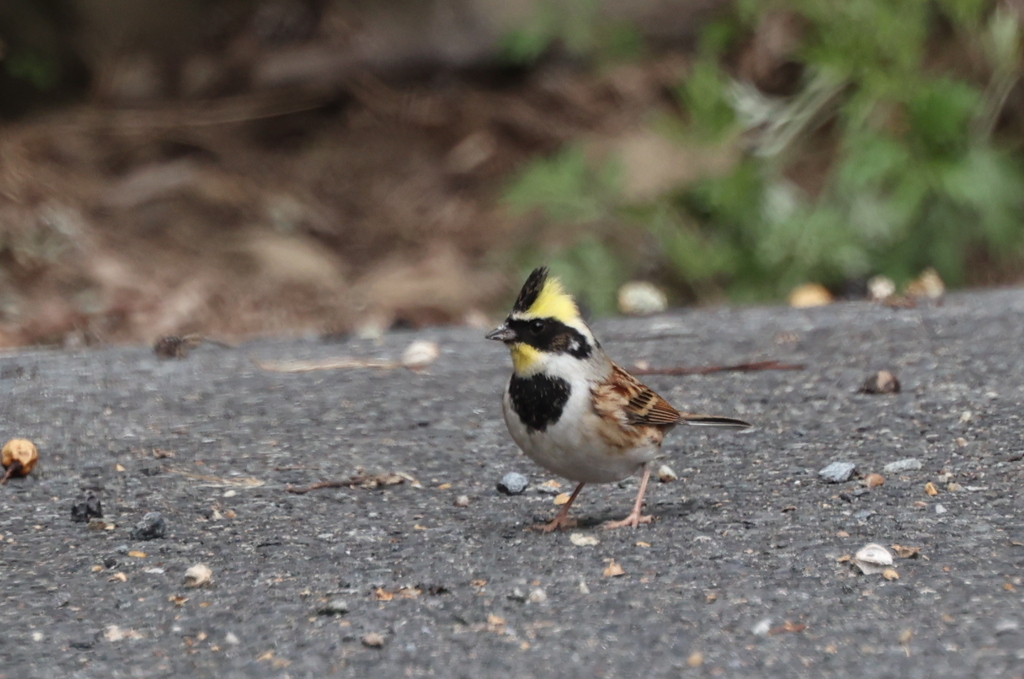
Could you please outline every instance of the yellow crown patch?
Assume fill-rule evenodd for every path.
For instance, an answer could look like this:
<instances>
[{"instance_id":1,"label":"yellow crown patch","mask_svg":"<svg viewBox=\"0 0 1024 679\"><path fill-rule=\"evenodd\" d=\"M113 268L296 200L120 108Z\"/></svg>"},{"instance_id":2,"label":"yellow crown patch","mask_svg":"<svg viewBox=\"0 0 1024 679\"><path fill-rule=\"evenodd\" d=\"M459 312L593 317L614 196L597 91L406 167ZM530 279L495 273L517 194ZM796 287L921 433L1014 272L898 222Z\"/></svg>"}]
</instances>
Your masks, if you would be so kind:
<instances>
[{"instance_id":1,"label":"yellow crown patch","mask_svg":"<svg viewBox=\"0 0 1024 679\"><path fill-rule=\"evenodd\" d=\"M553 318L564 323L569 323L579 318L579 312L573 297L566 292L558 279L553 277L547 277L535 300L529 307L526 312L529 316Z\"/></svg>"}]
</instances>

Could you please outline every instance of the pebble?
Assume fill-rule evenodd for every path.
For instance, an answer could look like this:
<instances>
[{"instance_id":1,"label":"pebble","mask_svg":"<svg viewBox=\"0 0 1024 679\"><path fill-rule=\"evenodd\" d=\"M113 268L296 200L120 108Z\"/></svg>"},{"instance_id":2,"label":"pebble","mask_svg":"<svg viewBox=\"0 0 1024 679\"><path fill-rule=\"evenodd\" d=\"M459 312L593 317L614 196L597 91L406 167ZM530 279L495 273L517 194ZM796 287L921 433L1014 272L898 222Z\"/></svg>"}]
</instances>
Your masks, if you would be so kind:
<instances>
[{"instance_id":1,"label":"pebble","mask_svg":"<svg viewBox=\"0 0 1024 679\"><path fill-rule=\"evenodd\" d=\"M752 633L758 636L767 636L771 629L772 620L769 618L765 618L758 622L752 629Z\"/></svg>"},{"instance_id":2,"label":"pebble","mask_svg":"<svg viewBox=\"0 0 1024 679\"><path fill-rule=\"evenodd\" d=\"M184 583L186 587L199 587L207 584L211 581L212 575L212 570L206 564L198 563L188 568L184 574Z\"/></svg>"},{"instance_id":3,"label":"pebble","mask_svg":"<svg viewBox=\"0 0 1024 679\"><path fill-rule=\"evenodd\" d=\"M995 633L998 635L1013 633L1017 632L1020 628L1020 625L1018 621L1013 619L1002 619L995 624Z\"/></svg>"},{"instance_id":4,"label":"pebble","mask_svg":"<svg viewBox=\"0 0 1024 679\"><path fill-rule=\"evenodd\" d=\"M906 458L886 464L883 468L883 472L890 474L896 474L910 471L914 471L922 469L922 462L917 458Z\"/></svg>"},{"instance_id":5,"label":"pebble","mask_svg":"<svg viewBox=\"0 0 1024 679\"><path fill-rule=\"evenodd\" d=\"M547 594L543 589L539 588L535 588L530 592L529 599L530 603L542 603L547 601Z\"/></svg>"},{"instance_id":6,"label":"pebble","mask_svg":"<svg viewBox=\"0 0 1024 679\"><path fill-rule=\"evenodd\" d=\"M71 521L78 523L88 523L91 518L103 518L103 513L100 500L90 491L82 499L74 503L71 507Z\"/></svg>"},{"instance_id":7,"label":"pebble","mask_svg":"<svg viewBox=\"0 0 1024 679\"><path fill-rule=\"evenodd\" d=\"M666 294L656 286L646 281L632 281L626 283L619 288L617 298L619 309L622 313L629 315L649 315L664 312L667 308L668 302Z\"/></svg>"},{"instance_id":8,"label":"pebble","mask_svg":"<svg viewBox=\"0 0 1024 679\"><path fill-rule=\"evenodd\" d=\"M498 482L496 486L498 492L507 495L518 495L523 493L529 485L529 480L525 475L515 472L509 472L502 477Z\"/></svg>"},{"instance_id":9,"label":"pebble","mask_svg":"<svg viewBox=\"0 0 1024 679\"><path fill-rule=\"evenodd\" d=\"M948 510L941 504L936 504L935 507L935 513L941 515L941 514L945 514Z\"/></svg>"},{"instance_id":10,"label":"pebble","mask_svg":"<svg viewBox=\"0 0 1024 679\"><path fill-rule=\"evenodd\" d=\"M137 540L149 540L163 538L166 532L166 522L160 512L149 512L138 522L130 534L131 538Z\"/></svg>"},{"instance_id":11,"label":"pebble","mask_svg":"<svg viewBox=\"0 0 1024 679\"><path fill-rule=\"evenodd\" d=\"M371 648L380 648L384 646L385 640L381 634L373 632L371 632L364 635L361 640L362 644Z\"/></svg>"},{"instance_id":12,"label":"pebble","mask_svg":"<svg viewBox=\"0 0 1024 679\"><path fill-rule=\"evenodd\" d=\"M467 507L470 503L470 498L466 495L460 495L453 502L454 506L459 507Z\"/></svg>"},{"instance_id":13,"label":"pebble","mask_svg":"<svg viewBox=\"0 0 1024 679\"><path fill-rule=\"evenodd\" d=\"M318 615L342 615L349 612L349 605L344 599L336 598L328 601L321 606L316 611Z\"/></svg>"},{"instance_id":14,"label":"pebble","mask_svg":"<svg viewBox=\"0 0 1024 679\"><path fill-rule=\"evenodd\" d=\"M861 510L854 513L854 518L861 521L866 520L873 516L876 512L869 510Z\"/></svg>"},{"instance_id":15,"label":"pebble","mask_svg":"<svg viewBox=\"0 0 1024 679\"><path fill-rule=\"evenodd\" d=\"M881 370L867 378L860 389L860 393L869 394L892 394L901 392L901 386L899 380L894 374L887 370Z\"/></svg>"},{"instance_id":16,"label":"pebble","mask_svg":"<svg viewBox=\"0 0 1024 679\"><path fill-rule=\"evenodd\" d=\"M842 483L848 481L852 476L856 468L856 464L849 462L834 462L819 470L818 474L820 478L829 483Z\"/></svg>"}]
</instances>

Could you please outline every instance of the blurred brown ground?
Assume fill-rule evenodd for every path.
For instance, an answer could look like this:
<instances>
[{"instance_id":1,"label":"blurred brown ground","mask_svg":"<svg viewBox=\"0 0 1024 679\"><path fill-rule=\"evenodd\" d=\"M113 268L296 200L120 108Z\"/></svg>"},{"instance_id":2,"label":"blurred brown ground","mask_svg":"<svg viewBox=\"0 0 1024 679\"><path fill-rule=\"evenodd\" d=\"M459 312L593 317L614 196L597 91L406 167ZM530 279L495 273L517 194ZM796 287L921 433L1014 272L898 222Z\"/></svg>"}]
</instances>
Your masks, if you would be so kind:
<instances>
[{"instance_id":1,"label":"blurred brown ground","mask_svg":"<svg viewBox=\"0 0 1024 679\"><path fill-rule=\"evenodd\" d=\"M673 106L670 94L686 67L683 52L698 25L720 2L609 3L609 12L620 12L669 47L650 60L606 69L584 68L570 58L550 58L534 69L519 69L495 60L501 38L531 9L528 2L369 3L286 0L222 3L78 0L83 61L91 76L86 103L24 115L0 127L0 346L151 341L157 336L195 332L229 339L254 334L366 331L404 324L471 322L507 294L518 248L541 237L539 220L505 214L497 201L512 172L531 157L553 151L570 139L594 139L596 149L622 139L626 149L639 149L638 167L649 171L651 142L638 132L651 112Z\"/></svg>"}]
</instances>

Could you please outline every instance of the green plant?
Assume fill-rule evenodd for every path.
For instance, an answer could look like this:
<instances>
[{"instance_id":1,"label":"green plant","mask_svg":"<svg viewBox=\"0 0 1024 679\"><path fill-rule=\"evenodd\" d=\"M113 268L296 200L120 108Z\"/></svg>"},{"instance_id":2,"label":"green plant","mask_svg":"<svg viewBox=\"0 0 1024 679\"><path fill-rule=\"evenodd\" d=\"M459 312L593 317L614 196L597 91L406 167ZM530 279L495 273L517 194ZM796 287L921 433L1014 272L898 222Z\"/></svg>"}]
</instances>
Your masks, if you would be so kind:
<instances>
[{"instance_id":1,"label":"green plant","mask_svg":"<svg viewBox=\"0 0 1024 679\"><path fill-rule=\"evenodd\" d=\"M801 15L808 25L800 57L806 69L802 90L786 101L769 100L741 87L732 87L734 124L762 128L751 157L729 176L710 179L686 191L679 207L711 231L723 232L744 255L746 272L732 271L731 293L742 298L757 297L757 289L774 296L803 279L835 284L847 279L883 272L902 282L933 265L950 284L963 283L975 255L992 261L1020 256L1022 209L1020 187L1024 177L1018 157L1003 150L993 136L996 118L1020 72L1020 24L979 1L862 0L838 4L824 0L781 0L772 4L742 2L740 16L752 26L765 11L790 11ZM824 127L835 150L821 193L813 197L788 175L795 156L821 141ZM695 85L687 82L679 93L695 124L707 134L721 134L730 114L707 115L707 104L693 107ZM937 51L969 52L973 49L989 58L974 74L931 64ZM713 80L704 71L718 68L721 81L725 76L716 59L708 58L693 70L703 82ZM738 216L736 203L747 204Z\"/></svg>"},{"instance_id":2,"label":"green plant","mask_svg":"<svg viewBox=\"0 0 1024 679\"><path fill-rule=\"evenodd\" d=\"M698 298L724 291L738 301L780 298L794 285L811 280L839 287L844 281L884 273L903 283L931 265L952 286L970 280L972 262L1021 262L1024 218L1024 172L1018 150L1024 140L1005 137L999 128L1011 91L1020 82L1022 38L1019 17L980 0L775 0L769 3L741 0L735 15L707 28L689 76L676 92L685 115L659 125L669 144L743 139L748 152L728 171L704 177L639 205L625 203L617 189L614 165L590 167L582 151L571 149L527 168L506 195L520 209L539 205L547 218L558 223L601 224L630 229L634 237L609 249L626 278L636 262L660 259L671 279ZM804 68L798 90L788 97L770 97L732 77L724 63L768 12L789 12L801 17L802 34L796 58ZM814 156L828 159L807 170L801 161ZM607 227L599 239L608 243Z\"/></svg>"},{"instance_id":3,"label":"green plant","mask_svg":"<svg viewBox=\"0 0 1024 679\"><path fill-rule=\"evenodd\" d=\"M631 25L607 19L602 13L601 0L573 0L568 2L556 0L535 0L532 13L523 25L507 33L503 38L500 51L502 58L509 63L527 66L537 61L556 45L570 55L611 60L636 58L643 50L643 42L638 32Z\"/></svg>"},{"instance_id":4,"label":"green plant","mask_svg":"<svg viewBox=\"0 0 1024 679\"><path fill-rule=\"evenodd\" d=\"M619 242L621 223L616 217L621 201L618 190L620 169L614 161L592 168L580 146L572 145L548 158L539 159L529 164L511 184L504 195L504 204L511 213L521 215L534 213L545 222L564 226L559 233L549 234L552 248L546 252L532 243L519 252L519 259L532 264L524 265L524 276L539 259L546 262L578 296L590 312L600 315L614 312L617 288L626 278L627 271Z\"/></svg>"}]
</instances>

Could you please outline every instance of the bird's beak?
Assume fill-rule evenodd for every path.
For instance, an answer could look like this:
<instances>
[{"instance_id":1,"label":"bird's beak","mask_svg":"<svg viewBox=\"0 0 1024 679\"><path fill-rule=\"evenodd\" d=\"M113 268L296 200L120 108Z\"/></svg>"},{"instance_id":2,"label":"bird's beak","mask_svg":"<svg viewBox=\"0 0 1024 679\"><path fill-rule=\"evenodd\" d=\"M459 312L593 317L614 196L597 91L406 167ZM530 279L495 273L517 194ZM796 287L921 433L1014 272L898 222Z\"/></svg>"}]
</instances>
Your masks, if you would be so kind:
<instances>
[{"instance_id":1,"label":"bird's beak","mask_svg":"<svg viewBox=\"0 0 1024 679\"><path fill-rule=\"evenodd\" d=\"M517 336L514 330L508 327L507 323L504 323L485 335L485 339L507 342L515 340Z\"/></svg>"}]
</instances>

